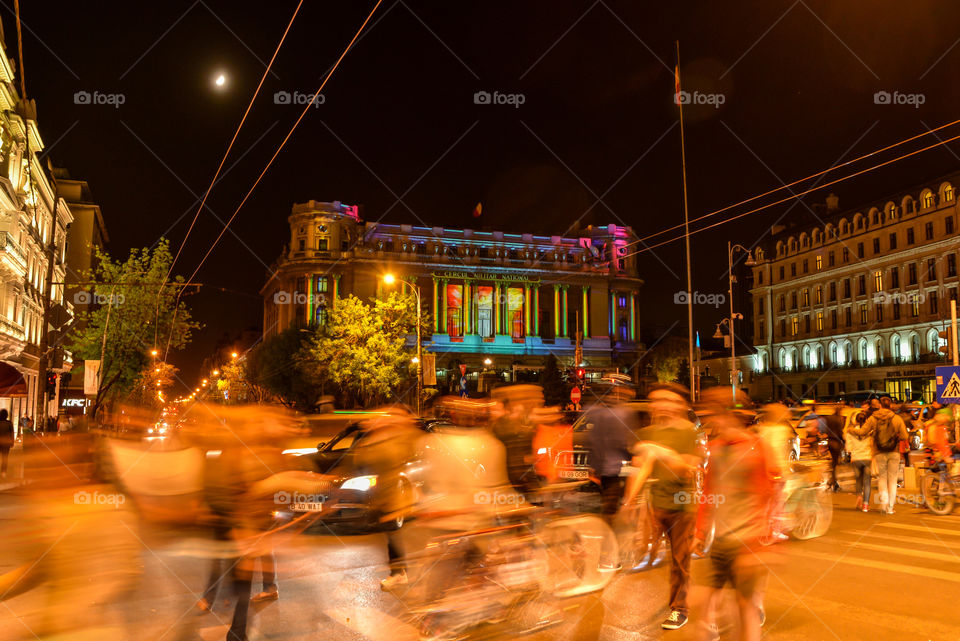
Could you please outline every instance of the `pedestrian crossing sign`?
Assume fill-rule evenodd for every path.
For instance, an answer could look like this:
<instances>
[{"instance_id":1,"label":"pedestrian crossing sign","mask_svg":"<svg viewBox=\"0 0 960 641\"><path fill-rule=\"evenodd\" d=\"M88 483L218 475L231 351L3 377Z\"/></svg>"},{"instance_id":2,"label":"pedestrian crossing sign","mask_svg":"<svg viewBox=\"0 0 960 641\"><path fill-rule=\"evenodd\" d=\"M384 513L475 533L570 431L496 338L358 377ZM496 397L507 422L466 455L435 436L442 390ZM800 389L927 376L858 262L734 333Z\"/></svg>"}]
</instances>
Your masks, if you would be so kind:
<instances>
[{"instance_id":1,"label":"pedestrian crossing sign","mask_svg":"<svg viewBox=\"0 0 960 641\"><path fill-rule=\"evenodd\" d=\"M946 366L938 366L936 369L937 401L941 403L960 403L960 367Z\"/></svg>"}]
</instances>

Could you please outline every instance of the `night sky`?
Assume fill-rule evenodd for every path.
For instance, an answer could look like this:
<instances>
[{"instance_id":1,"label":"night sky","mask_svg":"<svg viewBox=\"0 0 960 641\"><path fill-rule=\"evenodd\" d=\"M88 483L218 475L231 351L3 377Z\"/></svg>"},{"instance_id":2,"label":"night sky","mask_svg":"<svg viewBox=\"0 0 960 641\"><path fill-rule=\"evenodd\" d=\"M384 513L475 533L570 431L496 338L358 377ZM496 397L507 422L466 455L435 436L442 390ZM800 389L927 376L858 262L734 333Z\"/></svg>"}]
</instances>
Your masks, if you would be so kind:
<instances>
[{"instance_id":1,"label":"night sky","mask_svg":"<svg viewBox=\"0 0 960 641\"><path fill-rule=\"evenodd\" d=\"M291 204L313 199L364 205L366 220L563 234L574 222L629 224L642 235L683 222L679 132L673 96L674 40L680 40L684 91L722 95L723 104L684 108L691 217L699 216L959 117L960 9L957 3L916 0L656 3L614 0L458 2L384 0L367 31L327 85L323 104L311 110L196 279L211 286L189 300L205 326L188 352L174 358L189 384L219 337L262 322L258 290L285 240ZM296 4L293 0L245 1L55 3L21 0L27 92L38 104L40 127L53 161L89 183L106 219L114 256L167 237L177 247ZM312 93L375 2L306 0L201 218L175 271L188 276L298 116L301 107L274 103L274 92ZM814 192L792 208L776 207L693 237L695 291L723 293L726 240L754 245L781 216L794 217L827 194ZM958 169L960 162L955 143L832 188L844 210ZM685 308L673 304L673 293L684 288L682 241L643 255L643 325L684 330ZM74 104L76 91L123 94L121 106ZM12 0L0 0L8 55L17 57ZM523 94L521 106L473 103L477 91ZM922 94L923 105L874 104L877 91ZM708 336L725 312L697 308L696 327ZM217 92L211 81L221 71L229 78L225 89ZM477 201L484 203L481 220L470 218Z\"/></svg>"}]
</instances>

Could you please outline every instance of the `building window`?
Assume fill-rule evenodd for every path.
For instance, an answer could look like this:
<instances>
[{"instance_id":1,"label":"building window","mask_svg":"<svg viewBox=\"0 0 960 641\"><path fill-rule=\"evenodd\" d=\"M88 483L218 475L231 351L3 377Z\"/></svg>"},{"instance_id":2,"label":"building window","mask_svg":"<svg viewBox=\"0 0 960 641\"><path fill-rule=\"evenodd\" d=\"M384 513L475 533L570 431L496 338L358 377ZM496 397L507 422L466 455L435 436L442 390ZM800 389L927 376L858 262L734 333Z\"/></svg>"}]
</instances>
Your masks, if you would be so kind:
<instances>
[{"instance_id":1,"label":"building window","mask_svg":"<svg viewBox=\"0 0 960 641\"><path fill-rule=\"evenodd\" d=\"M848 263L850 258L849 248L844 247L842 251L842 259L843 263Z\"/></svg>"},{"instance_id":2,"label":"building window","mask_svg":"<svg viewBox=\"0 0 960 641\"><path fill-rule=\"evenodd\" d=\"M797 272L796 263L791 263L790 268L792 278L793 277L797 276Z\"/></svg>"},{"instance_id":3,"label":"building window","mask_svg":"<svg viewBox=\"0 0 960 641\"><path fill-rule=\"evenodd\" d=\"M936 280L936 259L930 258L927 262L927 280L929 281Z\"/></svg>"},{"instance_id":4,"label":"building window","mask_svg":"<svg viewBox=\"0 0 960 641\"><path fill-rule=\"evenodd\" d=\"M868 310L866 304L862 304L859 306L860 316L860 323L865 325L868 321Z\"/></svg>"},{"instance_id":5,"label":"building window","mask_svg":"<svg viewBox=\"0 0 960 641\"><path fill-rule=\"evenodd\" d=\"M894 266L895 267L891 267L891 284L892 288L896 289L900 287L899 278L899 271L898 267Z\"/></svg>"},{"instance_id":6,"label":"building window","mask_svg":"<svg viewBox=\"0 0 960 641\"><path fill-rule=\"evenodd\" d=\"M896 232L891 232L889 235L889 246L891 250L895 250L897 247L897 236Z\"/></svg>"},{"instance_id":7,"label":"building window","mask_svg":"<svg viewBox=\"0 0 960 641\"><path fill-rule=\"evenodd\" d=\"M858 285L857 289L858 291L858 295L862 296L866 294L866 280L865 275L860 275L857 279Z\"/></svg>"},{"instance_id":8,"label":"building window","mask_svg":"<svg viewBox=\"0 0 960 641\"><path fill-rule=\"evenodd\" d=\"M780 319L780 334L781 338L786 337L786 319Z\"/></svg>"},{"instance_id":9,"label":"building window","mask_svg":"<svg viewBox=\"0 0 960 641\"><path fill-rule=\"evenodd\" d=\"M915 263L911 263L908 267L908 285L913 285L917 284L917 271Z\"/></svg>"},{"instance_id":10,"label":"building window","mask_svg":"<svg viewBox=\"0 0 960 641\"><path fill-rule=\"evenodd\" d=\"M302 238L298 240L298 248L301 252L305 250L306 239Z\"/></svg>"},{"instance_id":11,"label":"building window","mask_svg":"<svg viewBox=\"0 0 960 641\"><path fill-rule=\"evenodd\" d=\"M892 316L893 320L899 320L901 315L900 308L900 302L895 300L892 304Z\"/></svg>"},{"instance_id":12,"label":"building window","mask_svg":"<svg viewBox=\"0 0 960 641\"><path fill-rule=\"evenodd\" d=\"M793 310L797 309L798 305L797 304L797 292L795 291L791 293L791 309Z\"/></svg>"},{"instance_id":13,"label":"building window","mask_svg":"<svg viewBox=\"0 0 960 641\"><path fill-rule=\"evenodd\" d=\"M779 280L782 281L785 279L785 273L784 266L781 265L779 268Z\"/></svg>"},{"instance_id":14,"label":"building window","mask_svg":"<svg viewBox=\"0 0 960 641\"><path fill-rule=\"evenodd\" d=\"M315 291L319 293L323 293L328 292L329 282L329 278L324 276L320 276L316 278L315 288L316 287Z\"/></svg>"},{"instance_id":15,"label":"building window","mask_svg":"<svg viewBox=\"0 0 960 641\"><path fill-rule=\"evenodd\" d=\"M844 309L845 321L845 325L849 328L852 324L852 308L848 306Z\"/></svg>"},{"instance_id":16,"label":"building window","mask_svg":"<svg viewBox=\"0 0 960 641\"><path fill-rule=\"evenodd\" d=\"M803 259L802 265L803 271L803 273L808 273L809 269L809 263L808 259Z\"/></svg>"},{"instance_id":17,"label":"building window","mask_svg":"<svg viewBox=\"0 0 960 641\"><path fill-rule=\"evenodd\" d=\"M785 297L782 295L778 297L778 310L781 312L785 312L786 308L785 301Z\"/></svg>"},{"instance_id":18,"label":"building window","mask_svg":"<svg viewBox=\"0 0 960 641\"><path fill-rule=\"evenodd\" d=\"M932 291L928 293L929 311L930 314L938 314L938 295L936 291Z\"/></svg>"},{"instance_id":19,"label":"building window","mask_svg":"<svg viewBox=\"0 0 960 641\"><path fill-rule=\"evenodd\" d=\"M837 329L838 325L838 317L837 308L833 308L831 311L831 329Z\"/></svg>"},{"instance_id":20,"label":"building window","mask_svg":"<svg viewBox=\"0 0 960 641\"><path fill-rule=\"evenodd\" d=\"M791 322L791 336L796 336L799 332L799 317L792 317Z\"/></svg>"},{"instance_id":21,"label":"building window","mask_svg":"<svg viewBox=\"0 0 960 641\"><path fill-rule=\"evenodd\" d=\"M875 304L875 309L876 321L879 323L883 321L883 304L879 302Z\"/></svg>"},{"instance_id":22,"label":"building window","mask_svg":"<svg viewBox=\"0 0 960 641\"><path fill-rule=\"evenodd\" d=\"M836 299L836 282L830 282L829 287L829 301L834 302Z\"/></svg>"},{"instance_id":23,"label":"building window","mask_svg":"<svg viewBox=\"0 0 960 641\"><path fill-rule=\"evenodd\" d=\"M762 270L758 270L757 275L757 283L759 284L763 284L763 272Z\"/></svg>"},{"instance_id":24,"label":"building window","mask_svg":"<svg viewBox=\"0 0 960 641\"><path fill-rule=\"evenodd\" d=\"M758 323L758 336L763 337L765 336L765 324L763 319L760 319Z\"/></svg>"},{"instance_id":25,"label":"building window","mask_svg":"<svg viewBox=\"0 0 960 641\"><path fill-rule=\"evenodd\" d=\"M923 197L922 208L928 208L933 207L935 203L935 198L932 192L927 192Z\"/></svg>"},{"instance_id":26,"label":"building window","mask_svg":"<svg viewBox=\"0 0 960 641\"><path fill-rule=\"evenodd\" d=\"M835 253L832 251L828 253L828 267L834 267L835 265Z\"/></svg>"},{"instance_id":27,"label":"building window","mask_svg":"<svg viewBox=\"0 0 960 641\"><path fill-rule=\"evenodd\" d=\"M316 325L326 325L328 319L327 310L325 306L318 306L315 311L315 317L314 321Z\"/></svg>"},{"instance_id":28,"label":"building window","mask_svg":"<svg viewBox=\"0 0 960 641\"><path fill-rule=\"evenodd\" d=\"M947 217L945 220L945 233L948 235L953 233L954 229L954 222L952 217Z\"/></svg>"},{"instance_id":29,"label":"building window","mask_svg":"<svg viewBox=\"0 0 960 641\"><path fill-rule=\"evenodd\" d=\"M913 245L915 241L914 229L912 227L907 229L906 240L906 245Z\"/></svg>"},{"instance_id":30,"label":"building window","mask_svg":"<svg viewBox=\"0 0 960 641\"><path fill-rule=\"evenodd\" d=\"M319 251L328 251L328 243L329 239L326 237L320 237L316 239L316 249Z\"/></svg>"},{"instance_id":31,"label":"building window","mask_svg":"<svg viewBox=\"0 0 960 641\"><path fill-rule=\"evenodd\" d=\"M803 307L809 307L810 303L810 296L809 289L804 289L802 292Z\"/></svg>"},{"instance_id":32,"label":"building window","mask_svg":"<svg viewBox=\"0 0 960 641\"><path fill-rule=\"evenodd\" d=\"M927 222L924 227L925 231L925 240L932 240L934 236L933 222Z\"/></svg>"},{"instance_id":33,"label":"building window","mask_svg":"<svg viewBox=\"0 0 960 641\"><path fill-rule=\"evenodd\" d=\"M918 294L910 294L911 314L912 317L919 317L919 305L920 303Z\"/></svg>"},{"instance_id":34,"label":"building window","mask_svg":"<svg viewBox=\"0 0 960 641\"><path fill-rule=\"evenodd\" d=\"M857 244L857 254L858 258L864 258L864 243L861 242Z\"/></svg>"},{"instance_id":35,"label":"building window","mask_svg":"<svg viewBox=\"0 0 960 641\"><path fill-rule=\"evenodd\" d=\"M823 312L817 312L816 319L816 326L818 332L822 332L824 328L823 327Z\"/></svg>"},{"instance_id":36,"label":"building window","mask_svg":"<svg viewBox=\"0 0 960 641\"><path fill-rule=\"evenodd\" d=\"M876 255L880 253L880 239L878 238L874 238L872 242L873 242L873 254Z\"/></svg>"},{"instance_id":37,"label":"building window","mask_svg":"<svg viewBox=\"0 0 960 641\"><path fill-rule=\"evenodd\" d=\"M952 277L957 275L956 264L956 254L951 253L947 255L947 276Z\"/></svg>"},{"instance_id":38,"label":"building window","mask_svg":"<svg viewBox=\"0 0 960 641\"><path fill-rule=\"evenodd\" d=\"M811 330L811 325L810 316L805 314L804 319L804 329L805 333L809 334Z\"/></svg>"},{"instance_id":39,"label":"building window","mask_svg":"<svg viewBox=\"0 0 960 641\"><path fill-rule=\"evenodd\" d=\"M815 287L815 297L814 295L815 303L818 305L822 304L823 300L822 299L822 286L819 285Z\"/></svg>"},{"instance_id":40,"label":"building window","mask_svg":"<svg viewBox=\"0 0 960 641\"><path fill-rule=\"evenodd\" d=\"M765 313L765 296L760 296L758 299L758 303L757 308L758 306L757 314L762 317Z\"/></svg>"},{"instance_id":41,"label":"building window","mask_svg":"<svg viewBox=\"0 0 960 641\"><path fill-rule=\"evenodd\" d=\"M874 278L875 292L881 292L883 289L883 280L881 271L876 271L874 274Z\"/></svg>"},{"instance_id":42,"label":"building window","mask_svg":"<svg viewBox=\"0 0 960 641\"><path fill-rule=\"evenodd\" d=\"M822 256L817 254L816 259L816 268L819 272L822 268Z\"/></svg>"},{"instance_id":43,"label":"building window","mask_svg":"<svg viewBox=\"0 0 960 641\"><path fill-rule=\"evenodd\" d=\"M849 278L844 280L843 298L851 298L851 282Z\"/></svg>"}]
</instances>

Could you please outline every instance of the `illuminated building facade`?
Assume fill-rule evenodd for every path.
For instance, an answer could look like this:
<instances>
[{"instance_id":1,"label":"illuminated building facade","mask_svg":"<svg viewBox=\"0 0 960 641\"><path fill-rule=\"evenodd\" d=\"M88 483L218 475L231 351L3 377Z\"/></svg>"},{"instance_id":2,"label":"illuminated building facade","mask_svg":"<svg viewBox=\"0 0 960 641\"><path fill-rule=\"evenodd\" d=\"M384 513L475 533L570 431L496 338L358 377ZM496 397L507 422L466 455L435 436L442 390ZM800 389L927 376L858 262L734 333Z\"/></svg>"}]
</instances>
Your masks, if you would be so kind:
<instances>
[{"instance_id":1,"label":"illuminated building facade","mask_svg":"<svg viewBox=\"0 0 960 641\"><path fill-rule=\"evenodd\" d=\"M758 264L753 270L753 317L756 354L754 358L751 394L756 398L825 397L870 390L884 391L897 398L934 400L934 366L946 363L938 333L950 319L950 299L957 299L959 237L956 187L960 178L960 173L854 211L840 211L835 197L830 197L821 223L776 230L769 246L755 253Z\"/></svg>"},{"instance_id":2,"label":"illuminated building facade","mask_svg":"<svg viewBox=\"0 0 960 641\"><path fill-rule=\"evenodd\" d=\"M442 373L464 363L474 371L490 359L489 369L504 371L515 365L540 365L545 355L555 354L563 367L574 364L578 330L582 337L582 361L589 367L630 366L636 361L640 281L634 257L619 258L634 234L630 228L613 225L582 229L575 238L363 222L356 208L334 203L312 201L295 205L289 219L291 238L261 292L264 299L264 334L265 338L293 325L322 324L340 297L352 294L365 301L389 292L382 275L392 272L398 280L394 287L409 287L404 281L413 282L420 289L424 314L430 314L432 334L425 336L424 349L435 354L437 367Z\"/></svg>"}]
</instances>

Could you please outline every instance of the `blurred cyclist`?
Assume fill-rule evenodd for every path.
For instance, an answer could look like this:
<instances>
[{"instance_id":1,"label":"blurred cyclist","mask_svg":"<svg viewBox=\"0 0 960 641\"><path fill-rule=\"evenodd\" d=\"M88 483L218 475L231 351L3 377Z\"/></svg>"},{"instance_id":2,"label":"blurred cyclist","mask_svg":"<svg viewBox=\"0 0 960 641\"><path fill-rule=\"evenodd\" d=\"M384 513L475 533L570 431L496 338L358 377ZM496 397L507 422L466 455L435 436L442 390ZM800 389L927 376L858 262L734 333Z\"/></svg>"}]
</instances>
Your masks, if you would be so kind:
<instances>
[{"instance_id":1,"label":"blurred cyclist","mask_svg":"<svg viewBox=\"0 0 960 641\"><path fill-rule=\"evenodd\" d=\"M715 528L714 540L710 550L707 583L711 591L706 608L706 624L712 626L717 602L726 584L730 583L736 592L739 609L741 636L745 641L759 640L762 606L756 597L766 571L757 553L763 547L759 541L769 532L768 510L774 494L774 481L779 471L759 437L742 426L724 407L729 401L729 388L706 389L702 395L705 413L709 414L706 425L710 439L710 461L697 520L696 547L701 548L711 525Z\"/></svg>"}]
</instances>

